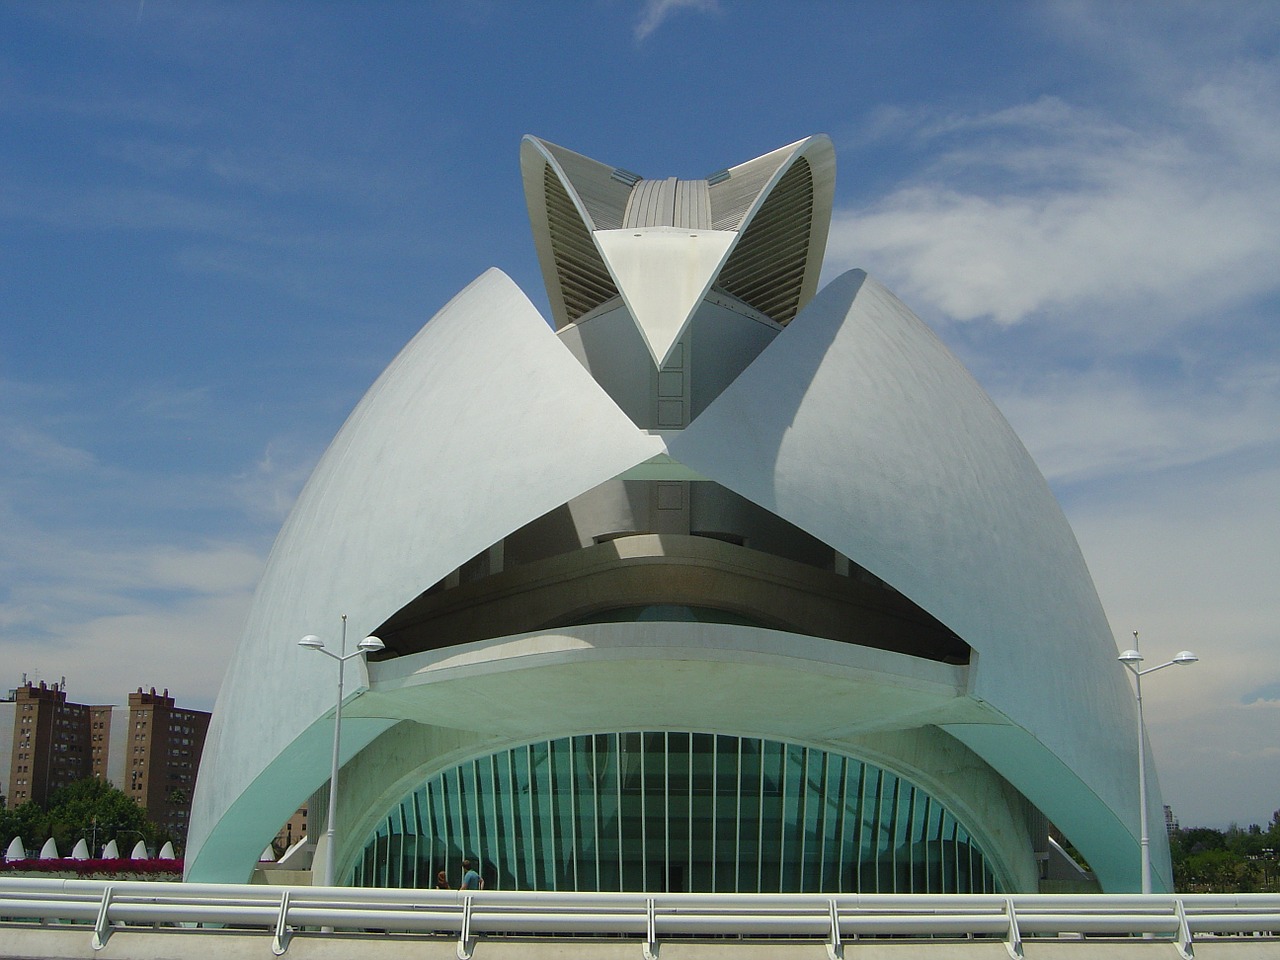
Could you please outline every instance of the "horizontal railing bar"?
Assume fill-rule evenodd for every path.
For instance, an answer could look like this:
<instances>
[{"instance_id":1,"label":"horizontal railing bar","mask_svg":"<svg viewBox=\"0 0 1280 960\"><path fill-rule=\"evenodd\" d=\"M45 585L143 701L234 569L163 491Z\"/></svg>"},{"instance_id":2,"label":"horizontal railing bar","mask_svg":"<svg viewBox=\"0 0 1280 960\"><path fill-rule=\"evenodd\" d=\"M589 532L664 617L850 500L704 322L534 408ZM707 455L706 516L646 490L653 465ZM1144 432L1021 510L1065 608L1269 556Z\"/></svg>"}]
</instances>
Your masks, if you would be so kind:
<instances>
[{"instance_id":1,"label":"horizontal railing bar","mask_svg":"<svg viewBox=\"0 0 1280 960\"><path fill-rule=\"evenodd\" d=\"M1280 931L1280 914L1269 913L1265 914L1187 914L1188 927L1195 931L1217 932L1222 931L1258 931L1263 930Z\"/></svg>"},{"instance_id":2,"label":"horizontal railing bar","mask_svg":"<svg viewBox=\"0 0 1280 960\"><path fill-rule=\"evenodd\" d=\"M830 938L833 914L840 936L1011 936L1010 907L1021 935L1178 936L1183 917L1190 933L1273 934L1280 930L1280 894L1015 894L727 894L495 891L466 892L404 889L281 886L0 877L0 919L95 923L105 898L107 923L145 925L202 923L277 930L284 899L284 926L460 933L468 910L470 932L648 936L651 915L654 935L726 935Z\"/></svg>"},{"instance_id":3,"label":"horizontal railing bar","mask_svg":"<svg viewBox=\"0 0 1280 960\"><path fill-rule=\"evenodd\" d=\"M1085 933L1175 933L1180 926L1177 916L1079 914L1046 916L1018 913L1017 918L1018 928L1024 933L1057 933L1062 932Z\"/></svg>"},{"instance_id":4,"label":"horizontal railing bar","mask_svg":"<svg viewBox=\"0 0 1280 960\"><path fill-rule=\"evenodd\" d=\"M0 898L0 917L18 917L22 918L86 920L92 921L96 919L99 907L97 903L82 904L78 903L59 903L51 901L33 901L5 898Z\"/></svg>"}]
</instances>

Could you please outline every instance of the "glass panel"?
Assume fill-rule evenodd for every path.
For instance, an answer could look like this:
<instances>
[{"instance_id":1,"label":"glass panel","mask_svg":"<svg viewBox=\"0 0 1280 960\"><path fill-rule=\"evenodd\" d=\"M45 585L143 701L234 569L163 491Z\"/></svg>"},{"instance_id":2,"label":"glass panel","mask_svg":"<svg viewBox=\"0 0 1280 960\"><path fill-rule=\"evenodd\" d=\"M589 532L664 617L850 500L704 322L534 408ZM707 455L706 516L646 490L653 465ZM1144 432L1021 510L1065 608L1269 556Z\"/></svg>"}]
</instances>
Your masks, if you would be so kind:
<instances>
[{"instance_id":1,"label":"glass panel","mask_svg":"<svg viewBox=\"0 0 1280 960\"><path fill-rule=\"evenodd\" d=\"M544 741L472 760L434 776L385 813L356 862L349 882L367 886L431 886L442 868L454 886L462 857L478 858L487 885L492 889L774 892L997 892L995 872L970 835L936 799L890 772L851 757L780 742L683 732L630 732Z\"/></svg>"}]
</instances>

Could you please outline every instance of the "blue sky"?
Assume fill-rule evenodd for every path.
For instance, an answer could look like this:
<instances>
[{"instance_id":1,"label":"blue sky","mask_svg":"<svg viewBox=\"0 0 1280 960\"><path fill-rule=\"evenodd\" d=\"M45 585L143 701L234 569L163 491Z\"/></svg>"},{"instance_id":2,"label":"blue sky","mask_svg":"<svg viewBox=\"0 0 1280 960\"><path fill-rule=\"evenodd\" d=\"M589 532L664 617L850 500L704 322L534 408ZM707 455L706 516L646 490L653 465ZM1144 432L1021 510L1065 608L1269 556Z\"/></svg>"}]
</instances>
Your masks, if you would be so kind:
<instances>
[{"instance_id":1,"label":"blue sky","mask_svg":"<svg viewBox=\"0 0 1280 960\"><path fill-rule=\"evenodd\" d=\"M1136 628L1152 661L1191 647L1203 661L1150 679L1146 710L1166 797L1185 824L1265 823L1280 802L1280 158L1280 8L1273 3L711 2L200 3L120 2L0 5L0 652L5 684L66 676L73 700L111 703L139 685L168 687L183 704L210 707L272 539L322 449L375 376L430 316L487 267L498 265L544 306L518 171L518 138L528 132L648 176L699 177L814 133L829 133L838 153L836 209L824 278L862 266L887 283L957 351L1023 437L1071 518L1121 647Z\"/></svg>"}]
</instances>

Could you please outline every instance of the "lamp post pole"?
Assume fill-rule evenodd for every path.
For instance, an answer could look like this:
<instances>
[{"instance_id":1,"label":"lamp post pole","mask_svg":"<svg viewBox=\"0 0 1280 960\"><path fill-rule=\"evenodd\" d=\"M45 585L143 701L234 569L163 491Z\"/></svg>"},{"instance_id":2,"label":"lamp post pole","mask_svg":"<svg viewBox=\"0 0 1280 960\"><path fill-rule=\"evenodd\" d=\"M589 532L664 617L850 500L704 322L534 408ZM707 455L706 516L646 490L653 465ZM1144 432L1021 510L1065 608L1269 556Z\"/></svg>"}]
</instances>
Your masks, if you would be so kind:
<instances>
[{"instance_id":1,"label":"lamp post pole","mask_svg":"<svg viewBox=\"0 0 1280 960\"><path fill-rule=\"evenodd\" d=\"M1134 648L1123 652L1118 659L1134 675L1138 720L1138 757L1141 861L1141 893L1148 894L1152 892L1150 845L1147 802L1147 783L1145 753L1145 729L1142 700L1142 676L1173 665L1185 665L1197 662L1198 658L1189 651L1181 651L1173 660L1145 669L1140 668L1143 658L1138 650L1138 631L1133 631Z\"/></svg>"},{"instance_id":2,"label":"lamp post pole","mask_svg":"<svg viewBox=\"0 0 1280 960\"><path fill-rule=\"evenodd\" d=\"M340 744L345 662L385 648L383 642L378 637L368 636L358 644L356 650L349 654L345 650L347 626L347 616L344 612L341 616L342 623L340 652L335 654L325 648L323 643L317 636L309 635L298 641L299 645L316 651L337 661L338 667L329 796L327 816L325 869L324 886L335 886L336 836L336 821L338 794L338 778L340 762Z\"/></svg>"}]
</instances>

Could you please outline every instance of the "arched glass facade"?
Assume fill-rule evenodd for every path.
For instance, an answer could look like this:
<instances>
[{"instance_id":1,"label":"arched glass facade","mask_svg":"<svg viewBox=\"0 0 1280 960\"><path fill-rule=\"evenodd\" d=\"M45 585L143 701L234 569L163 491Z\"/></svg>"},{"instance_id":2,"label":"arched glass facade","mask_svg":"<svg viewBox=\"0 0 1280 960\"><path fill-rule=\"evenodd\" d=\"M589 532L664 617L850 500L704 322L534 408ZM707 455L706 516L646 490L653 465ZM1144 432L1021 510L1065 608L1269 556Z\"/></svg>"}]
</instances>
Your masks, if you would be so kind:
<instances>
[{"instance_id":1,"label":"arched glass facade","mask_svg":"<svg viewBox=\"0 0 1280 960\"><path fill-rule=\"evenodd\" d=\"M392 809L368 841L350 881L356 886L431 887L437 870L444 869L456 887L463 855L477 861L489 889L609 891L828 892L994 892L1000 889L990 864L966 830L940 803L903 778L854 758L783 742L698 733L636 732L592 735L545 741L474 759L431 778Z\"/></svg>"}]
</instances>

